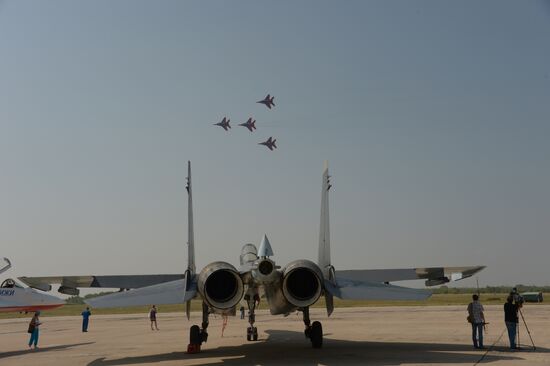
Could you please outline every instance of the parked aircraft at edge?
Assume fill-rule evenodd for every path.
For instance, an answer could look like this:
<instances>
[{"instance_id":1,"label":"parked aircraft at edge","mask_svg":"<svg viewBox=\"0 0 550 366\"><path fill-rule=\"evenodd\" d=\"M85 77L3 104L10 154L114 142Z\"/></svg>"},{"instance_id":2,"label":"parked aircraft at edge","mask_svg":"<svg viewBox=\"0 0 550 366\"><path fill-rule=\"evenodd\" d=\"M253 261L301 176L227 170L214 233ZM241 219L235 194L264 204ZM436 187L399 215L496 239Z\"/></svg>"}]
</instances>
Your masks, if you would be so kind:
<instances>
[{"instance_id":1,"label":"parked aircraft at edge","mask_svg":"<svg viewBox=\"0 0 550 366\"><path fill-rule=\"evenodd\" d=\"M9 277L0 283L0 312L31 312L39 310L44 310L56 308L64 305L65 303L62 299L46 294L40 293L30 288L25 288ZM0 274L5 272L11 268L11 263L7 258L3 258L5 264L0 270Z\"/></svg>"},{"instance_id":2,"label":"parked aircraft at edge","mask_svg":"<svg viewBox=\"0 0 550 366\"><path fill-rule=\"evenodd\" d=\"M123 289L134 289L87 300L88 304L96 308L134 306L141 305L186 303L186 313L189 320L190 300L194 298L202 298L202 325L191 325L189 351L198 352L202 343L207 341L208 336L209 314L216 313L235 316L237 305L244 299L249 309L247 336L248 341L257 340L258 334L255 325L255 310L260 298L265 297L272 315L286 315L295 311L302 312L306 336L315 348L321 347L323 342L323 331L320 321L311 322L309 309L321 296L325 297L327 316L331 315L334 309L333 296L343 299L364 300L419 300L428 298L431 294L428 290L407 288L388 284L395 281L425 279L426 286L433 286L469 277L481 270L485 266L358 270L336 270L331 263L329 217L329 192L331 185L326 161L322 177L321 217L317 263L303 259L296 260L281 268L272 260L273 250L265 234L258 250L254 244L245 244L241 249L239 269L224 261L212 262L196 274L192 198L191 165L188 161L187 191L188 195L188 258L187 269L184 274L164 275L21 277L20 280L32 287L45 287L52 283L61 283L60 292L74 294L78 293L77 287L117 287Z\"/></svg>"}]
</instances>

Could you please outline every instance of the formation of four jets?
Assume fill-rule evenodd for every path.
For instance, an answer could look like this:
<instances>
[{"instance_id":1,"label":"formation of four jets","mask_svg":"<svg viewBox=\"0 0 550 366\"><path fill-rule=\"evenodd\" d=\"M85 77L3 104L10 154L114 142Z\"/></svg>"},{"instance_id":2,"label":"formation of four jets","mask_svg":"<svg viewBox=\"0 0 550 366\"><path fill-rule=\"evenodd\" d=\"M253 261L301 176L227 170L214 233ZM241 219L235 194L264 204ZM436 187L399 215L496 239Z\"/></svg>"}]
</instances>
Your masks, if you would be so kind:
<instances>
[{"instance_id":1,"label":"formation of four jets","mask_svg":"<svg viewBox=\"0 0 550 366\"><path fill-rule=\"evenodd\" d=\"M257 102L258 103L263 104L269 109L275 106L274 101L274 97L269 94L263 99ZM250 117L247 121L239 125L247 128L250 132L254 132L256 129L256 125L255 127L256 120ZM264 145L272 151L277 148L276 143L276 139L273 139L273 137L269 137L266 141L260 142L259 145ZM230 123L230 119L225 117L218 123L213 124L222 127L227 132L231 127Z\"/></svg>"}]
</instances>

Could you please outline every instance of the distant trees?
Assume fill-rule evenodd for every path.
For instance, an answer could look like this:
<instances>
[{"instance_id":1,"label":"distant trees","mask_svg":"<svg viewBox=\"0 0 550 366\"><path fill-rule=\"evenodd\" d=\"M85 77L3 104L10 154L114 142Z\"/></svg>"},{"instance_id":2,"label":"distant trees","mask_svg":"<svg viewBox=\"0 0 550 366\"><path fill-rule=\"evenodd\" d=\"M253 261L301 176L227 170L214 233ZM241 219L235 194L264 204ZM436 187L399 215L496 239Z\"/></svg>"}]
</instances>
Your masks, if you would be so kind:
<instances>
[{"instance_id":1,"label":"distant trees","mask_svg":"<svg viewBox=\"0 0 550 366\"><path fill-rule=\"evenodd\" d=\"M90 294L83 296L85 297L77 296L72 296L66 299L66 303L69 304L74 304L78 305L81 304L85 304L84 300L113 293L114 292L102 292L98 293Z\"/></svg>"},{"instance_id":2,"label":"distant trees","mask_svg":"<svg viewBox=\"0 0 550 366\"><path fill-rule=\"evenodd\" d=\"M480 293L507 293L511 292L513 287L517 288L518 292L537 292L550 293L550 286L545 286L525 285L519 284L515 286L488 286L479 288ZM477 288L466 288L454 287L448 288L450 287L444 285L431 291L436 294L457 294L476 293L478 290Z\"/></svg>"}]
</instances>

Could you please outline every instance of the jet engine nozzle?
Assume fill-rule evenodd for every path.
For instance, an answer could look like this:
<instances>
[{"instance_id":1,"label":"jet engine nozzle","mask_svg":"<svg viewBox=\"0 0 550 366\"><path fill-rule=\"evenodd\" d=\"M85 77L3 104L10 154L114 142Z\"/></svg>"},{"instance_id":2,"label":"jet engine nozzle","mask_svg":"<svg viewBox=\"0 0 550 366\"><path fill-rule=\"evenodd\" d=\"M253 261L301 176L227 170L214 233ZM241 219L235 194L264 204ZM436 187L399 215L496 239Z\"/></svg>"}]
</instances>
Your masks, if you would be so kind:
<instances>
[{"instance_id":1,"label":"jet engine nozzle","mask_svg":"<svg viewBox=\"0 0 550 366\"><path fill-rule=\"evenodd\" d=\"M244 285L238 271L231 264L224 262L214 262L204 267L199 275L198 282L198 290L205 302L215 309L222 310L230 309L239 303L243 296L244 292Z\"/></svg>"},{"instance_id":2,"label":"jet engine nozzle","mask_svg":"<svg viewBox=\"0 0 550 366\"><path fill-rule=\"evenodd\" d=\"M320 268L314 263L308 260L297 260L289 264L283 271L283 281L282 288L284 296L289 303L297 307L306 307L315 303L319 298L322 291L324 279Z\"/></svg>"}]
</instances>

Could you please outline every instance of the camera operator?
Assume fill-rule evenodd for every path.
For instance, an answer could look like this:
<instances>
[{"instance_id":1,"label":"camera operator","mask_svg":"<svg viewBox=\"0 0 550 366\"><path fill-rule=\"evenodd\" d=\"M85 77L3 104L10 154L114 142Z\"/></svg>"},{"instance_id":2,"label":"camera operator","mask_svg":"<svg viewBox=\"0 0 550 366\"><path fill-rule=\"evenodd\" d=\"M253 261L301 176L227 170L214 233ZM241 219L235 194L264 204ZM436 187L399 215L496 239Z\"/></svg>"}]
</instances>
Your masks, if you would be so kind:
<instances>
[{"instance_id":1,"label":"camera operator","mask_svg":"<svg viewBox=\"0 0 550 366\"><path fill-rule=\"evenodd\" d=\"M516 342L516 338L518 323L519 321L518 316L518 312L522 305L523 301L522 297L518 294L515 288L510 294L507 299L507 301L504 305L505 323L507 328L510 344L510 349L517 349Z\"/></svg>"}]
</instances>

